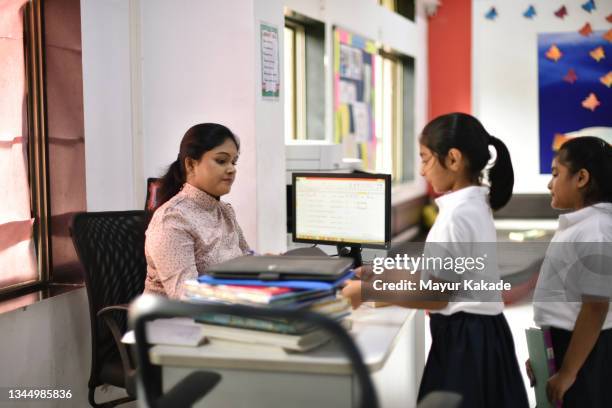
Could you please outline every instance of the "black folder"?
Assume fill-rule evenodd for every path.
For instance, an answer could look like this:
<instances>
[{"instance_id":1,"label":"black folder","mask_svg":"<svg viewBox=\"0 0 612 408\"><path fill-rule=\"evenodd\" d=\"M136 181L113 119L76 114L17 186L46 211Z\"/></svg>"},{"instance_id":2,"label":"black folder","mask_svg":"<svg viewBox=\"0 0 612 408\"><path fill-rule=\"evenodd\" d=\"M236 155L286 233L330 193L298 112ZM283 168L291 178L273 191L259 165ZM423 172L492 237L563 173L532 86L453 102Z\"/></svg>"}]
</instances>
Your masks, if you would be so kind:
<instances>
[{"instance_id":1,"label":"black folder","mask_svg":"<svg viewBox=\"0 0 612 408\"><path fill-rule=\"evenodd\" d=\"M204 273L218 279L247 279L270 280L314 280L332 282L342 278L351 269L353 262L351 258L320 256L286 256L266 255L264 256L243 256L209 267Z\"/></svg>"}]
</instances>

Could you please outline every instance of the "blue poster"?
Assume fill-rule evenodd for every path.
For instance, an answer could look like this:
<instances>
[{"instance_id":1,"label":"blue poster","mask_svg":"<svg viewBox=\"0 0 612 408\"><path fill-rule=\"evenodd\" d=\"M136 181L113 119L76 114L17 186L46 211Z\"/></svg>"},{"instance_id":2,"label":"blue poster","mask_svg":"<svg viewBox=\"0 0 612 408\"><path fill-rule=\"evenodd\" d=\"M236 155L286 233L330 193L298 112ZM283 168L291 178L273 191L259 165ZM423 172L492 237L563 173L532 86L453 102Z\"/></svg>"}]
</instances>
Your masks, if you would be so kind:
<instances>
[{"instance_id":1,"label":"blue poster","mask_svg":"<svg viewBox=\"0 0 612 408\"><path fill-rule=\"evenodd\" d=\"M603 36L605 31L594 31L587 37L576 32L538 34L539 117L540 153L540 174L549 174L554 152L563 141L572 137L587 136L598 136L612 143L612 90L610 82L612 78L612 46Z\"/></svg>"}]
</instances>

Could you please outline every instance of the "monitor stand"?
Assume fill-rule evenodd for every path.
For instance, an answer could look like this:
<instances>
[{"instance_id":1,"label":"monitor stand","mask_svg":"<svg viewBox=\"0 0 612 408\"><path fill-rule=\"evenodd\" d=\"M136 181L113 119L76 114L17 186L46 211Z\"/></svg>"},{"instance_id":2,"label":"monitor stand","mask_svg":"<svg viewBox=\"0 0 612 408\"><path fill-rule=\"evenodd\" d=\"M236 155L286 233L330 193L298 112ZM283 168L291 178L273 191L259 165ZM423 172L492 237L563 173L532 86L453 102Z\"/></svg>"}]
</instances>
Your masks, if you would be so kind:
<instances>
[{"instance_id":1,"label":"monitor stand","mask_svg":"<svg viewBox=\"0 0 612 408\"><path fill-rule=\"evenodd\" d=\"M361 245L349 246L348 247L343 245L337 245L338 256L343 257L348 257L353 258L353 268L357 268L363 265L361 253L362 249Z\"/></svg>"}]
</instances>

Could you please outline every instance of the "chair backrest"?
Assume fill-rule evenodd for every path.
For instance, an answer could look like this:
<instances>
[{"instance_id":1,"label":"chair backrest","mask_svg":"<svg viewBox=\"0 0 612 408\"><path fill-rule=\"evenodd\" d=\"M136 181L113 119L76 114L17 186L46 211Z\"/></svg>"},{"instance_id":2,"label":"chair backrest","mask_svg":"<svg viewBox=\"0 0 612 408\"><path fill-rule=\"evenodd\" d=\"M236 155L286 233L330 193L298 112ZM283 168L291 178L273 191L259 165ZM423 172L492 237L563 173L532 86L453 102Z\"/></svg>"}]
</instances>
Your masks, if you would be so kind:
<instances>
[{"instance_id":1,"label":"chair backrest","mask_svg":"<svg viewBox=\"0 0 612 408\"><path fill-rule=\"evenodd\" d=\"M107 306L127 304L143 292L146 273L146 261L144 253L145 229L145 211L122 211L120 212L83 212L75 214L70 225L70 230L74 246L84 269L84 276L89 302L92 337L92 381L99 366L117 350L109 328L96 315L99 310ZM113 316L122 332L126 330L127 318L124 313L117 312Z\"/></svg>"},{"instance_id":2,"label":"chair backrest","mask_svg":"<svg viewBox=\"0 0 612 408\"><path fill-rule=\"evenodd\" d=\"M153 212L158 206L159 198L159 190L161 179L159 178L147 178L147 190L145 204L145 211Z\"/></svg>"},{"instance_id":3,"label":"chair backrest","mask_svg":"<svg viewBox=\"0 0 612 408\"><path fill-rule=\"evenodd\" d=\"M163 395L161 389L161 370L152 364L149 357L149 350L151 346L147 341L145 328L146 322L157 318L184 317L195 317L210 313L232 315L242 317L284 318L306 321L314 324L331 334L351 362L358 386L360 396L359 407L368 408L378 408L378 402L376 391L360 352L352 338L338 322L324 315L303 310L292 310L276 308L258 308L241 305L211 304L195 304L177 301L154 295L147 294L140 297L129 306L129 322L134 331L136 341L137 377L138 389L142 394L141 402L147 407L160 408L179 406L190 406L214 387L220 378L213 373L197 372L181 381ZM201 379L193 378L199 374Z\"/></svg>"}]
</instances>

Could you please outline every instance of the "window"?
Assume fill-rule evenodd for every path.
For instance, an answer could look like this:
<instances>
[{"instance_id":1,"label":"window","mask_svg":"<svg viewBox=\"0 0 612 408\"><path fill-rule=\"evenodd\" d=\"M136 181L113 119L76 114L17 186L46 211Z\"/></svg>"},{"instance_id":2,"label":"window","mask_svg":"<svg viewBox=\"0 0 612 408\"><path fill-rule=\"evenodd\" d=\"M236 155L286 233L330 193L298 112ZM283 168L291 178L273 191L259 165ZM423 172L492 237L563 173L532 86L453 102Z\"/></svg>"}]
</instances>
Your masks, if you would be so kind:
<instances>
[{"instance_id":1,"label":"window","mask_svg":"<svg viewBox=\"0 0 612 408\"><path fill-rule=\"evenodd\" d=\"M285 135L287 140L302 140L306 139L305 104L306 86L304 75L305 73L305 43L304 26L286 20L285 27L284 63L285 91Z\"/></svg>"},{"instance_id":2,"label":"window","mask_svg":"<svg viewBox=\"0 0 612 408\"><path fill-rule=\"evenodd\" d=\"M415 6L415 0L378 0L378 3L382 6L414 22Z\"/></svg>"},{"instance_id":3,"label":"window","mask_svg":"<svg viewBox=\"0 0 612 408\"><path fill-rule=\"evenodd\" d=\"M4 63L0 67L0 296L31 288L38 288L47 283L73 283L82 281L76 256L69 234L68 225L73 212L85 210L84 138L80 22L80 4L78 0L65 2L34 0L16 0L0 6L3 17L0 21L0 57Z\"/></svg>"},{"instance_id":4,"label":"window","mask_svg":"<svg viewBox=\"0 0 612 408\"><path fill-rule=\"evenodd\" d=\"M323 23L290 11L286 11L284 38L285 130L285 140L289 142L296 140L325 140L325 92L324 49L325 27Z\"/></svg>"},{"instance_id":5,"label":"window","mask_svg":"<svg viewBox=\"0 0 612 408\"><path fill-rule=\"evenodd\" d=\"M45 268L49 248L42 232L47 227L39 221L44 220L45 184L39 177L43 168L45 149L41 149L39 141L44 125L41 121L40 108L41 97L39 84L42 77L40 62L40 3L33 4L26 1L16 1L4 5L2 11L4 18L0 20L0 58L3 62L0 71L0 143L0 292L38 283L44 277L41 273Z\"/></svg>"},{"instance_id":6,"label":"window","mask_svg":"<svg viewBox=\"0 0 612 408\"><path fill-rule=\"evenodd\" d=\"M375 58L375 65L380 68L375 71L375 101L374 105L376 133L376 167L369 170L392 174L392 179L395 184L400 184L414 179L414 137L413 122L414 112L413 95L414 89L412 60L406 57L402 57L381 51Z\"/></svg>"}]
</instances>

